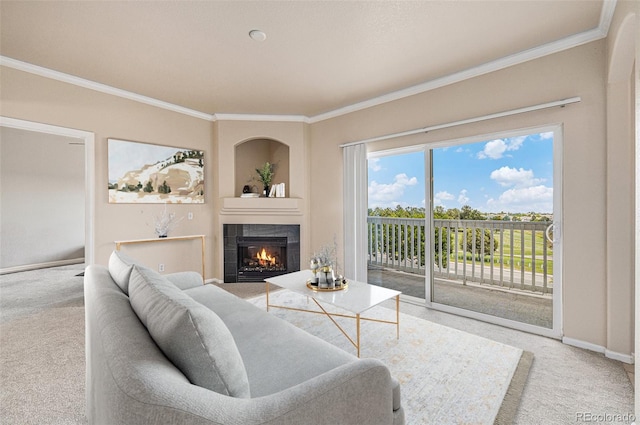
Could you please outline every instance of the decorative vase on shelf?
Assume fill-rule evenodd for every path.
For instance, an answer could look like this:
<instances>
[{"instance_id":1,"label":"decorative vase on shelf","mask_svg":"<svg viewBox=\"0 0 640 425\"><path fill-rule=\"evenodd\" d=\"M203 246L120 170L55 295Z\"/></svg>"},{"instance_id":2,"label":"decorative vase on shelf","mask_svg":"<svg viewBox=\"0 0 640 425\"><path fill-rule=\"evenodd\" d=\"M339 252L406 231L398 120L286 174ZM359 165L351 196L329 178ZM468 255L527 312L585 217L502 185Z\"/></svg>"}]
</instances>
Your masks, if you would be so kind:
<instances>
[{"instance_id":1,"label":"decorative vase on shelf","mask_svg":"<svg viewBox=\"0 0 640 425\"><path fill-rule=\"evenodd\" d=\"M335 288L335 277L333 269L331 265L323 265L320 269L318 283L319 286L326 288Z\"/></svg>"},{"instance_id":2,"label":"decorative vase on shelf","mask_svg":"<svg viewBox=\"0 0 640 425\"><path fill-rule=\"evenodd\" d=\"M337 245L334 240L334 245L323 245L318 252L314 253L312 260L317 262L318 266L317 271L313 274L318 276L318 288L327 288L334 289L336 286L336 271L337 259L336 255Z\"/></svg>"},{"instance_id":3,"label":"decorative vase on shelf","mask_svg":"<svg viewBox=\"0 0 640 425\"><path fill-rule=\"evenodd\" d=\"M159 238L164 238L168 237L169 231L176 227L176 226L184 217L177 218L175 213L167 213L166 203L165 207L162 213L158 216L154 217L154 229Z\"/></svg>"},{"instance_id":4,"label":"decorative vase on shelf","mask_svg":"<svg viewBox=\"0 0 640 425\"><path fill-rule=\"evenodd\" d=\"M310 268L313 274L313 276L311 280L311 285L314 286L318 286L318 275L317 273L320 266L318 261L316 258L312 258L310 262Z\"/></svg>"},{"instance_id":5,"label":"decorative vase on shelf","mask_svg":"<svg viewBox=\"0 0 640 425\"><path fill-rule=\"evenodd\" d=\"M270 187L275 171L275 165L267 162L259 168L256 168L256 171L259 177L259 180L262 182L264 190L264 196L267 197L269 196Z\"/></svg>"}]
</instances>

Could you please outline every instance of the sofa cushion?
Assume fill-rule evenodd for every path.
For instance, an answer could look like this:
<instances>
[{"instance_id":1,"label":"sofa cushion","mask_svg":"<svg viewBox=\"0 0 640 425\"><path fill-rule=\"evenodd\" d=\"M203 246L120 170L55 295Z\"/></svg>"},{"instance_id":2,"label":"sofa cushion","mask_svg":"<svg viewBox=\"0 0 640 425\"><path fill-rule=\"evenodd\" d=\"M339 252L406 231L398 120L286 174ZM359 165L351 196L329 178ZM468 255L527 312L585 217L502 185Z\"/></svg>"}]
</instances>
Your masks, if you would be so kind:
<instances>
[{"instance_id":1,"label":"sofa cushion","mask_svg":"<svg viewBox=\"0 0 640 425\"><path fill-rule=\"evenodd\" d=\"M202 285L185 291L193 299L214 311L226 325L236 341L238 349L243 359L251 389L251 396L255 398L274 394L314 378L349 363L358 361L357 357L267 312L264 308L260 308L214 285Z\"/></svg>"},{"instance_id":2,"label":"sofa cushion","mask_svg":"<svg viewBox=\"0 0 640 425\"><path fill-rule=\"evenodd\" d=\"M244 364L230 331L215 313L194 300L162 276L147 268L135 264L132 271L129 286L129 295L132 307L156 343L164 353L184 374L192 383L219 393L235 397L248 398L250 394L249 384Z\"/></svg>"},{"instance_id":3,"label":"sofa cushion","mask_svg":"<svg viewBox=\"0 0 640 425\"><path fill-rule=\"evenodd\" d=\"M177 287L182 290L190 289L191 288L200 286L204 285L202 276L200 273L193 271L187 271L181 272L172 273L164 275L167 279Z\"/></svg>"},{"instance_id":4,"label":"sofa cushion","mask_svg":"<svg viewBox=\"0 0 640 425\"><path fill-rule=\"evenodd\" d=\"M132 258L119 251L113 251L109 259L108 268L110 274L112 278L124 293L128 295L129 282L132 269L135 262Z\"/></svg>"}]
</instances>

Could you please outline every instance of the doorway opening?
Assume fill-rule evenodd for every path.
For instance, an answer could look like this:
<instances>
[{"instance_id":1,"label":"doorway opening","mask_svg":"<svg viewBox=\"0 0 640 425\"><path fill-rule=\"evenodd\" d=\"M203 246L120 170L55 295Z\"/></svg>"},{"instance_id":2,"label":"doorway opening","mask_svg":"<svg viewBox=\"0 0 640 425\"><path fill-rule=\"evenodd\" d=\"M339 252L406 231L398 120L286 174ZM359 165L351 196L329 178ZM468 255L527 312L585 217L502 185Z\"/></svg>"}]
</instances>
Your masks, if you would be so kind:
<instances>
[{"instance_id":1,"label":"doorway opening","mask_svg":"<svg viewBox=\"0 0 640 425\"><path fill-rule=\"evenodd\" d=\"M26 135L30 134L39 135L39 140L51 136L52 140L67 140L63 143L73 152L79 153L81 170L79 176L73 179L73 185L79 187L73 192L81 192L73 197L82 199L79 206L81 212L78 218L70 221L80 221L80 226L84 231L80 230L80 240L74 250L80 252L81 247L85 265L94 264L94 216L95 184L94 133L5 117L0 117L0 126L4 130ZM60 261L54 258L49 261L45 260L40 261L29 259L26 264L16 264L11 267L2 267L0 273L8 273L28 270L36 268L64 265L66 261ZM37 188L42 197L48 199L40 199L44 202L51 197L55 201L57 192L64 190L67 185L59 182L47 184L47 178L41 178ZM28 175L39 172L37 168L30 170L26 165L24 171ZM52 233L42 231L39 237ZM69 214L63 214L62 223ZM78 262L77 257L68 261ZM32 202L38 202L38 198L34 198ZM52 241L53 246L58 241Z\"/></svg>"}]
</instances>

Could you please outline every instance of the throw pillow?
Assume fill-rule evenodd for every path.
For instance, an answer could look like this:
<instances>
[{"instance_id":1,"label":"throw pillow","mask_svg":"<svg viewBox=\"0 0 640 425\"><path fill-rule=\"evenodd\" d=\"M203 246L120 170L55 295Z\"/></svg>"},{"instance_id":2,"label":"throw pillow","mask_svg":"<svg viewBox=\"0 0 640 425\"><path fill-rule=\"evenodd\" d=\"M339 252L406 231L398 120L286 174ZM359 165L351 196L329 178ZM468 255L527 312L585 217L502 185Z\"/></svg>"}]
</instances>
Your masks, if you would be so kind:
<instances>
[{"instance_id":1,"label":"throw pillow","mask_svg":"<svg viewBox=\"0 0 640 425\"><path fill-rule=\"evenodd\" d=\"M129 296L132 307L156 343L164 353L193 384L230 396L247 398L251 395L245 367L232 335L222 320L211 310L194 300L162 276L152 270L136 265L132 271L129 286Z\"/></svg>"},{"instance_id":2,"label":"throw pillow","mask_svg":"<svg viewBox=\"0 0 640 425\"><path fill-rule=\"evenodd\" d=\"M132 258L119 251L113 251L109 259L108 268L112 278L124 293L128 295L128 289L131 272L135 262Z\"/></svg>"}]
</instances>

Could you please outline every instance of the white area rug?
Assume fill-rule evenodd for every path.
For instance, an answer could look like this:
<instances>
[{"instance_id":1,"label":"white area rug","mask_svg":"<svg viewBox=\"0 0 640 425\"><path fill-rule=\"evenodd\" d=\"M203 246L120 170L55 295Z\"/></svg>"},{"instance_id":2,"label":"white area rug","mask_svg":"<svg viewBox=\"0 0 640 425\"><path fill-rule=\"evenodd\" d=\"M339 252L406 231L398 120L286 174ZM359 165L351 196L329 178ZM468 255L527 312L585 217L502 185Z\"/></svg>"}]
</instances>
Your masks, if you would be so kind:
<instances>
[{"instance_id":1,"label":"white area rug","mask_svg":"<svg viewBox=\"0 0 640 425\"><path fill-rule=\"evenodd\" d=\"M379 358L388 366L392 375L400 381L407 425L428 424L493 424L523 352L523 350L400 313L400 339L396 338L396 325L365 321L361 321L361 357ZM271 308L271 313L355 355L356 350L336 326L325 315ZM270 303L290 307L318 310L312 299L282 289L270 295ZM381 306L372 309L362 316L386 320L395 320L395 311ZM355 341L355 319L336 318ZM247 300L266 309L265 296ZM346 313L331 306L323 305L330 312Z\"/></svg>"}]
</instances>

